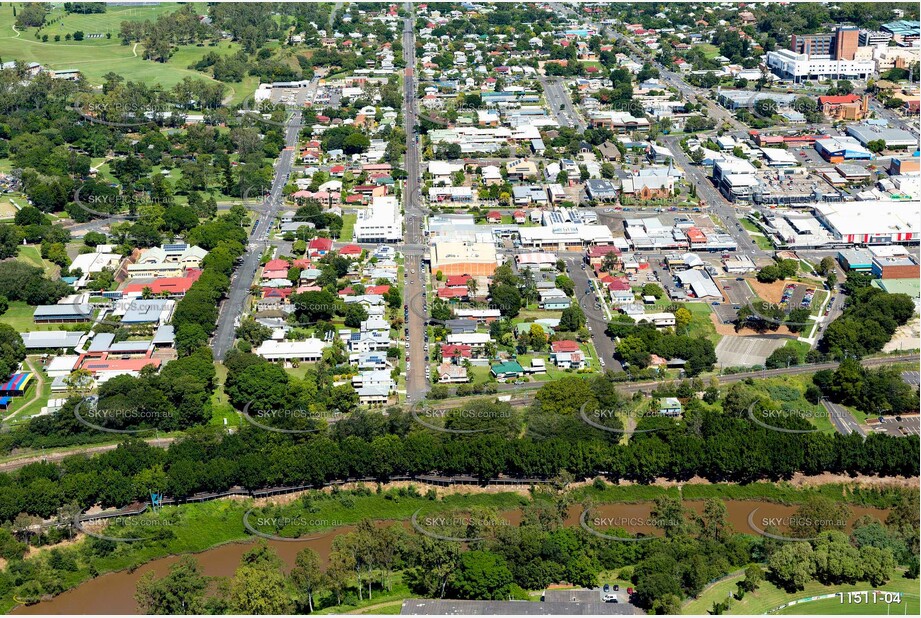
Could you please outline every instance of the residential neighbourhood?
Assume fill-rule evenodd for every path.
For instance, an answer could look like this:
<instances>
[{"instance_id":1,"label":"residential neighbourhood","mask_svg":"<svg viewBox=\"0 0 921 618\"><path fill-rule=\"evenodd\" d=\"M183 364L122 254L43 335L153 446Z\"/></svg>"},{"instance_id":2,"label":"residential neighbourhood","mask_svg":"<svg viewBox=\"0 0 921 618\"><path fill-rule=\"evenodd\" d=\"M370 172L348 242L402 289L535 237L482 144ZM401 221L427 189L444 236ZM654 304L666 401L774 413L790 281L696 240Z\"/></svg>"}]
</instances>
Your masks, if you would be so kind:
<instances>
[{"instance_id":1,"label":"residential neighbourhood","mask_svg":"<svg viewBox=\"0 0 921 618\"><path fill-rule=\"evenodd\" d=\"M14 2L0 7L0 152L0 607L4 613L529 615L844 613L917 613L919 380L921 337L921 23L914 3L333 2L327 3Z\"/></svg>"}]
</instances>

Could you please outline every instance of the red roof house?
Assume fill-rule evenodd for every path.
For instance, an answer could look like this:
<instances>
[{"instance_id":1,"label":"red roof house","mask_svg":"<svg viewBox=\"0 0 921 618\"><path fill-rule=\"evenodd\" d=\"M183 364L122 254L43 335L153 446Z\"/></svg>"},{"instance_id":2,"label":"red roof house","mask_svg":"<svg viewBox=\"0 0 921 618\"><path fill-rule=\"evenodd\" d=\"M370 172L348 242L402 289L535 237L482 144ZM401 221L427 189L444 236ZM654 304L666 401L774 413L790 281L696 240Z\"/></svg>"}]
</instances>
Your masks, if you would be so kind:
<instances>
[{"instance_id":1,"label":"red roof house","mask_svg":"<svg viewBox=\"0 0 921 618\"><path fill-rule=\"evenodd\" d=\"M569 340L563 340L559 341L551 342L551 348L553 353L569 353L579 351L579 347L576 341Z\"/></svg>"},{"instance_id":2,"label":"red roof house","mask_svg":"<svg viewBox=\"0 0 921 618\"><path fill-rule=\"evenodd\" d=\"M447 276L446 280L445 287L462 287L466 288L468 281L473 277L466 275L455 275Z\"/></svg>"},{"instance_id":3,"label":"red roof house","mask_svg":"<svg viewBox=\"0 0 921 618\"><path fill-rule=\"evenodd\" d=\"M312 257L325 255L332 249L333 243L332 239L319 237L311 240L308 246L308 254Z\"/></svg>"}]
</instances>

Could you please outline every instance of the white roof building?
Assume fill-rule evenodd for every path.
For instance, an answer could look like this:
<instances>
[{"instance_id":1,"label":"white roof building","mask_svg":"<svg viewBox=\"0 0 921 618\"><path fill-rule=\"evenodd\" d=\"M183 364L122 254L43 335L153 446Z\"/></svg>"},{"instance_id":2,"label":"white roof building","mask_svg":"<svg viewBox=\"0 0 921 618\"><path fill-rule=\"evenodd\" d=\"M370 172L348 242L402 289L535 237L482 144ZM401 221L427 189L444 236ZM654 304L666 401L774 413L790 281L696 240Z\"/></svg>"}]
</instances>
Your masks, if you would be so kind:
<instances>
[{"instance_id":1,"label":"white roof building","mask_svg":"<svg viewBox=\"0 0 921 618\"><path fill-rule=\"evenodd\" d=\"M323 349L329 345L320 339L311 338L301 341L280 341L268 340L264 342L255 350L256 354L270 361L282 360L287 361L296 360L308 362L313 362L321 359Z\"/></svg>"},{"instance_id":2,"label":"white roof building","mask_svg":"<svg viewBox=\"0 0 921 618\"><path fill-rule=\"evenodd\" d=\"M354 228L354 238L356 242L399 242L402 238L402 220L399 204L395 196L380 196L373 198L369 207L359 215Z\"/></svg>"}]
</instances>

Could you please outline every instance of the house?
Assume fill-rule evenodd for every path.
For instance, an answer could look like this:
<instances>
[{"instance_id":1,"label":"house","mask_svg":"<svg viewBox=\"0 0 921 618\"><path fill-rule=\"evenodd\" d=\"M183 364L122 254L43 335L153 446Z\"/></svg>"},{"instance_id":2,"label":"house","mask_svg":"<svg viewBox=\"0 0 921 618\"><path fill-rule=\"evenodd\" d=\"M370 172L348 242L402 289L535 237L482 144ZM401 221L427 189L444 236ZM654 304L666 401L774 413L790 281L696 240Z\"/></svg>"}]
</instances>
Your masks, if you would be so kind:
<instances>
[{"instance_id":1,"label":"house","mask_svg":"<svg viewBox=\"0 0 921 618\"><path fill-rule=\"evenodd\" d=\"M164 245L150 248L138 254L134 263L129 263L126 270L130 276L138 278L181 277L187 268L200 268L201 262L208 252L200 247L180 243Z\"/></svg>"},{"instance_id":2,"label":"house","mask_svg":"<svg viewBox=\"0 0 921 618\"><path fill-rule=\"evenodd\" d=\"M499 381L504 381L517 379L523 375L524 370L520 364L516 361L509 361L491 366L491 375Z\"/></svg>"},{"instance_id":3,"label":"house","mask_svg":"<svg viewBox=\"0 0 921 618\"><path fill-rule=\"evenodd\" d=\"M360 246L356 244L348 244L338 249L339 255L346 257L353 258L357 258L361 256L362 250Z\"/></svg>"},{"instance_id":4,"label":"house","mask_svg":"<svg viewBox=\"0 0 921 618\"><path fill-rule=\"evenodd\" d=\"M391 389L393 388L393 381L390 372L386 370L372 370L370 371L362 371L352 378L352 387L359 388L365 386L378 386L383 385Z\"/></svg>"},{"instance_id":5,"label":"house","mask_svg":"<svg viewBox=\"0 0 921 618\"><path fill-rule=\"evenodd\" d=\"M149 289L151 294L158 296L163 296L173 298L180 298L184 296L201 275L202 269L187 269L185 277L165 277L157 278L149 282L141 283L130 283L122 289L123 296L139 296L143 295L145 289Z\"/></svg>"},{"instance_id":6,"label":"house","mask_svg":"<svg viewBox=\"0 0 921 618\"><path fill-rule=\"evenodd\" d=\"M501 213L498 211L490 211L486 217L487 222L493 224L497 224L501 223L502 217Z\"/></svg>"},{"instance_id":7,"label":"house","mask_svg":"<svg viewBox=\"0 0 921 618\"><path fill-rule=\"evenodd\" d=\"M515 210L513 213L513 219L516 224L524 224L527 219L526 213L522 210Z\"/></svg>"},{"instance_id":8,"label":"house","mask_svg":"<svg viewBox=\"0 0 921 618\"><path fill-rule=\"evenodd\" d=\"M460 319L445 320L445 326L451 334L460 334L467 333L467 334L476 332L477 326L477 321L467 318L462 318Z\"/></svg>"},{"instance_id":9,"label":"house","mask_svg":"<svg viewBox=\"0 0 921 618\"><path fill-rule=\"evenodd\" d=\"M387 369L388 365L387 361L386 354L382 352L364 352L350 355L349 360L350 364L356 365L359 371L368 370L380 370Z\"/></svg>"},{"instance_id":10,"label":"house","mask_svg":"<svg viewBox=\"0 0 921 618\"><path fill-rule=\"evenodd\" d=\"M636 324L645 323L653 324L657 328L675 327L675 317L673 313L665 312L660 312L658 313L649 313L635 314L631 316Z\"/></svg>"},{"instance_id":11,"label":"house","mask_svg":"<svg viewBox=\"0 0 921 618\"><path fill-rule=\"evenodd\" d=\"M460 365L444 363L438 367L438 381L442 384L452 384L465 383L469 381L469 379L466 368Z\"/></svg>"},{"instance_id":12,"label":"house","mask_svg":"<svg viewBox=\"0 0 921 618\"><path fill-rule=\"evenodd\" d=\"M327 255L332 249L333 245L333 241L328 238L317 237L311 240L308 246L308 254L311 258L316 257L321 257Z\"/></svg>"},{"instance_id":13,"label":"house","mask_svg":"<svg viewBox=\"0 0 921 618\"><path fill-rule=\"evenodd\" d=\"M323 349L329 345L320 339L310 338L301 341L286 341L266 340L253 352L269 361L283 361L288 363L292 361L305 362L315 362L321 360Z\"/></svg>"},{"instance_id":14,"label":"house","mask_svg":"<svg viewBox=\"0 0 921 618\"><path fill-rule=\"evenodd\" d=\"M538 169L535 162L525 159L517 159L506 164L506 169L507 175L510 180L524 180L528 178L537 178L538 174Z\"/></svg>"},{"instance_id":15,"label":"house","mask_svg":"<svg viewBox=\"0 0 921 618\"><path fill-rule=\"evenodd\" d=\"M682 407L680 402L677 398L671 397L666 397L661 400L659 407L659 415L676 417L682 415Z\"/></svg>"},{"instance_id":16,"label":"house","mask_svg":"<svg viewBox=\"0 0 921 618\"><path fill-rule=\"evenodd\" d=\"M384 405L388 402L390 394L390 387L385 385L373 385L371 386L366 386L356 389L360 405L371 406L380 405Z\"/></svg>"},{"instance_id":17,"label":"house","mask_svg":"<svg viewBox=\"0 0 921 618\"><path fill-rule=\"evenodd\" d=\"M561 289L553 288L554 289L542 290L539 291L539 299L538 304L540 309L547 310L562 310L571 307L571 300Z\"/></svg>"},{"instance_id":18,"label":"house","mask_svg":"<svg viewBox=\"0 0 921 618\"><path fill-rule=\"evenodd\" d=\"M461 364L463 360L472 358L472 346L464 344L442 344L441 349L441 353L443 361L449 361L455 364Z\"/></svg>"},{"instance_id":19,"label":"house","mask_svg":"<svg viewBox=\"0 0 921 618\"><path fill-rule=\"evenodd\" d=\"M585 358L577 342L570 340L562 340L551 343L551 350L550 359L557 367L565 369L582 369L585 365Z\"/></svg>"}]
</instances>

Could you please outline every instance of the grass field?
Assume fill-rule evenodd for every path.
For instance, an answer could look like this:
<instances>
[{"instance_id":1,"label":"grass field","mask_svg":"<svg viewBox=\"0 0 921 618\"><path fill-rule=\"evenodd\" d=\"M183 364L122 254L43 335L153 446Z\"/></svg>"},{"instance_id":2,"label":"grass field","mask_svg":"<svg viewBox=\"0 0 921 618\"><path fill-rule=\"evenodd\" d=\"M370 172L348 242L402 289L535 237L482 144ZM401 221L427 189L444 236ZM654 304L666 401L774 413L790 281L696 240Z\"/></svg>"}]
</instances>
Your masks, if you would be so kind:
<instances>
[{"instance_id":1,"label":"grass field","mask_svg":"<svg viewBox=\"0 0 921 618\"><path fill-rule=\"evenodd\" d=\"M690 302L682 305L691 312L692 318L686 334L691 337L696 338L705 338L711 341L715 345L719 343L721 336L716 331L716 329L710 317L712 311L711 307L708 303Z\"/></svg>"},{"instance_id":2,"label":"grass field","mask_svg":"<svg viewBox=\"0 0 921 618\"><path fill-rule=\"evenodd\" d=\"M0 197L0 220L7 221L11 221L15 216L18 211L8 196Z\"/></svg>"},{"instance_id":3,"label":"grass field","mask_svg":"<svg viewBox=\"0 0 921 618\"><path fill-rule=\"evenodd\" d=\"M747 594L742 600L733 600L727 614L739 615L763 614L791 601L808 597L850 591L873 590L866 582L854 585L826 586L816 582L808 583L804 590L794 593L788 593L765 580L756 592ZM777 614L807 614L811 615L830 614L854 615L859 614L886 614L887 606L880 601L876 604L863 604L841 603L839 598L829 599L799 604L782 610ZM713 585L697 598L690 601L683 607L683 614L707 614L715 602L727 599L730 592L736 593L737 583L745 577L739 574ZM901 573L896 575L886 584L878 590L897 592L913 593L914 597L904 596L901 604L893 605L889 608L892 614L918 615L918 589L917 580L907 580Z\"/></svg>"},{"instance_id":4,"label":"grass field","mask_svg":"<svg viewBox=\"0 0 921 618\"><path fill-rule=\"evenodd\" d=\"M771 251L775 248L772 243L754 223L745 218L740 218L739 220L744 229L751 233L749 235L760 249Z\"/></svg>"},{"instance_id":5,"label":"grass field","mask_svg":"<svg viewBox=\"0 0 921 618\"><path fill-rule=\"evenodd\" d=\"M352 241L354 234L354 228L357 221L357 214L343 214L343 226L341 231L339 241Z\"/></svg>"},{"instance_id":6,"label":"grass field","mask_svg":"<svg viewBox=\"0 0 921 618\"><path fill-rule=\"evenodd\" d=\"M112 71L130 80L152 85L158 83L168 88L188 77L213 81L209 75L186 68L211 51L221 54L235 53L240 47L228 41L222 41L214 47L183 46L177 49L168 62L162 63L143 60L143 46L122 45L118 37L121 21L155 19L159 15L175 11L179 5L174 3L164 3L157 6L131 7L108 7L107 13L91 15L66 15L62 7L56 7L49 15L48 20L62 19L43 28L41 33L49 36L48 43L35 39L36 29L30 28L17 33L11 4L4 3L0 8L0 56L5 60L19 60L39 63L51 70L78 69L88 81L99 84L106 73ZM233 103L238 103L254 92L259 79L248 76L241 83L228 85L226 93ZM86 34L112 32L112 39L87 39L80 41L64 41L64 35L82 29ZM56 42L52 39L56 34L61 36L62 41Z\"/></svg>"}]
</instances>

